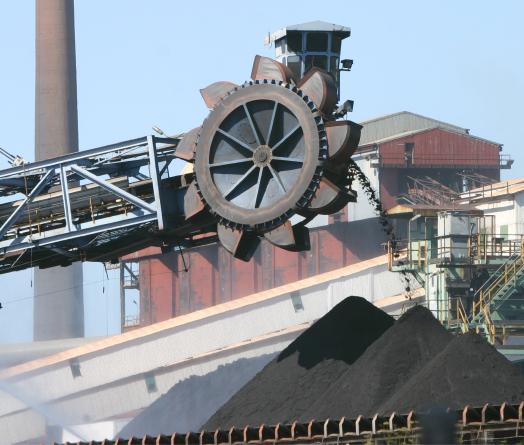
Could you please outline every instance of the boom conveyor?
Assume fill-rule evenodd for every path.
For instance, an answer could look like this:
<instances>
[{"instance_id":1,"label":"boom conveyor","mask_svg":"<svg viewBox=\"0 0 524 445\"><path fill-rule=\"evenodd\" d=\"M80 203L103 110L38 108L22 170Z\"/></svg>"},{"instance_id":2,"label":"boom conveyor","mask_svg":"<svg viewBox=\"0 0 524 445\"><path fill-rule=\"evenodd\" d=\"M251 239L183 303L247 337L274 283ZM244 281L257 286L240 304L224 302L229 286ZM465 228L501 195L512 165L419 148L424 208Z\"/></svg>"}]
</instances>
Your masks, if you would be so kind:
<instances>
[{"instance_id":1,"label":"boom conveyor","mask_svg":"<svg viewBox=\"0 0 524 445\"><path fill-rule=\"evenodd\" d=\"M335 110L338 98L337 84L332 74L317 67L310 68L301 79L285 65L270 58L256 56L250 80L241 85L225 82L217 82L200 91L211 112L201 126L176 137L148 136L33 163L27 163L0 171L0 273L37 266L42 268L69 264L75 261L117 261L119 256L153 244L168 249L178 246L188 247L217 240L238 259L249 260L262 237L286 250L300 251L309 249L308 222L317 215L336 213L357 196L352 190L348 168L360 137L360 125L341 119L343 113ZM170 167L176 158L193 164L193 173L172 176Z\"/></svg>"}]
</instances>

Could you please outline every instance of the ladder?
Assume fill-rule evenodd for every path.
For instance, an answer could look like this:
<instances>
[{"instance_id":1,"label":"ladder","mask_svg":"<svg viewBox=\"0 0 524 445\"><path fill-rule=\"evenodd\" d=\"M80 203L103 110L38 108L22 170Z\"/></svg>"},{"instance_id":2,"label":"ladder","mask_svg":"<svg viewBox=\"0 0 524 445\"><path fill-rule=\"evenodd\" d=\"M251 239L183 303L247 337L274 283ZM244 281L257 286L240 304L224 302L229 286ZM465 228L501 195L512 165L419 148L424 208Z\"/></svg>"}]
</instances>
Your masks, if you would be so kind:
<instances>
[{"instance_id":1,"label":"ladder","mask_svg":"<svg viewBox=\"0 0 524 445\"><path fill-rule=\"evenodd\" d=\"M521 282L524 277L524 253L521 245L520 252L514 254L500 267L491 275L489 280L476 292L471 312L469 318L470 325L481 326L490 339L492 343L495 341L496 331L496 326L493 320L493 316L510 297Z\"/></svg>"}]
</instances>

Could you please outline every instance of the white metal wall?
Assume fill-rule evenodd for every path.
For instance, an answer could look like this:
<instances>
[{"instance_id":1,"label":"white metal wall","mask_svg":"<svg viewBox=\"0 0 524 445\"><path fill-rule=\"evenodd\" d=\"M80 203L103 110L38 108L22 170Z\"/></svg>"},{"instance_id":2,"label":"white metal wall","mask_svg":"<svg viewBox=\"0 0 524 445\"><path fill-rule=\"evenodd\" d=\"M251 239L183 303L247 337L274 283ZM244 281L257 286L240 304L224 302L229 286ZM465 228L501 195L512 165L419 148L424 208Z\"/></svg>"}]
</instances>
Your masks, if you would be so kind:
<instances>
[{"instance_id":1,"label":"white metal wall","mask_svg":"<svg viewBox=\"0 0 524 445\"><path fill-rule=\"evenodd\" d=\"M82 376L73 377L69 361L43 367L9 380L9 391L17 395L23 394L22 399L50 414L50 423L76 424L99 421L149 405L177 382L192 375L202 375L214 370L220 365L232 362L243 357L253 357L280 351L313 321L319 318L348 295L361 295L372 302L402 292L403 288L398 275L387 271L385 263L320 284L288 292L265 300L238 307L233 304L231 310L198 320L92 353L88 352L77 357ZM43 416L24 409L26 404L0 393L0 431L13 430L13 443L42 435ZM143 376L148 372L154 375L158 391L149 393ZM303 308L295 309L291 297L301 300ZM16 423L25 424L24 428L13 427Z\"/></svg>"}]
</instances>

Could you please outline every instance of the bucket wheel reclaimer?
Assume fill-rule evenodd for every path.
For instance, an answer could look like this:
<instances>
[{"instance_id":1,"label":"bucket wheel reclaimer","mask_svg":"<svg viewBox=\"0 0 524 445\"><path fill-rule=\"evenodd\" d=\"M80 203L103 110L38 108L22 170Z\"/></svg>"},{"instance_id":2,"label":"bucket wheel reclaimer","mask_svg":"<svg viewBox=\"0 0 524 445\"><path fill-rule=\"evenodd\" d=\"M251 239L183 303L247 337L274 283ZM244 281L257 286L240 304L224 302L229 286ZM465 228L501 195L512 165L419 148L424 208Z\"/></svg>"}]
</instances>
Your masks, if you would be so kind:
<instances>
[{"instance_id":1,"label":"bucket wheel reclaimer","mask_svg":"<svg viewBox=\"0 0 524 445\"><path fill-rule=\"evenodd\" d=\"M250 81L238 86L229 82L217 82L200 91L207 106L212 110L202 126L185 134L177 149L177 157L194 163L194 179L185 196L185 213L187 219L195 218L199 213L206 211L214 215L217 221L217 233L221 244L237 258L248 260L256 249L261 236L278 246L291 251L300 251L309 249L309 235L305 223L319 214L330 214L340 211L354 197L348 172L350 158L358 145L361 126L349 121L335 121L333 113L337 100L336 84L330 74L314 68L297 82L286 66L268 58L256 56ZM293 226L290 219L296 213L304 219Z\"/></svg>"}]
</instances>

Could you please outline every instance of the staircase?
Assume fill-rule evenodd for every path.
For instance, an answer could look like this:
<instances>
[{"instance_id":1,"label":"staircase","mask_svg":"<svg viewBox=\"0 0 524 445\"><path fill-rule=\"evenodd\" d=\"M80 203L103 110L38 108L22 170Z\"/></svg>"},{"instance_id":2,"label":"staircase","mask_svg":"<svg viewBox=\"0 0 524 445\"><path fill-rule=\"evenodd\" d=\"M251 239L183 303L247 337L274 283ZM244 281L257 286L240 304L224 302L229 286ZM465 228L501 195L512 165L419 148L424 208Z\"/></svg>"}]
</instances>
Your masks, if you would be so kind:
<instances>
[{"instance_id":1,"label":"staircase","mask_svg":"<svg viewBox=\"0 0 524 445\"><path fill-rule=\"evenodd\" d=\"M469 319L469 326L473 326L484 331L492 343L495 343L498 332L498 323L493 320L495 315L500 319L498 312L502 306L516 291L524 282L524 252L521 251L511 256L495 273L491 275L489 280L479 289L475 295L472 309Z\"/></svg>"}]
</instances>

